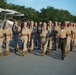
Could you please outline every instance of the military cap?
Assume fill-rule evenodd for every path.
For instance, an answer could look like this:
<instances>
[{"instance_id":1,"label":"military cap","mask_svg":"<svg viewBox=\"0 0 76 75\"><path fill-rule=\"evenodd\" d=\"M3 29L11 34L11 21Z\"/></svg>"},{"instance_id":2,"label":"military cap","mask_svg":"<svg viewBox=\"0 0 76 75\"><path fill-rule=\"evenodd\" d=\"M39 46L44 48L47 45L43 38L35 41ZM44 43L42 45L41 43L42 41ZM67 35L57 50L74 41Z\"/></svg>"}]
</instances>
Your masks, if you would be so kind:
<instances>
[{"instance_id":1,"label":"military cap","mask_svg":"<svg viewBox=\"0 0 76 75\"><path fill-rule=\"evenodd\" d=\"M31 21L31 23L34 23L34 21Z\"/></svg>"},{"instance_id":2,"label":"military cap","mask_svg":"<svg viewBox=\"0 0 76 75\"><path fill-rule=\"evenodd\" d=\"M49 23L52 23L52 21L49 21Z\"/></svg>"},{"instance_id":3,"label":"military cap","mask_svg":"<svg viewBox=\"0 0 76 75\"><path fill-rule=\"evenodd\" d=\"M24 25L27 25L27 22L24 22Z\"/></svg>"},{"instance_id":4,"label":"military cap","mask_svg":"<svg viewBox=\"0 0 76 75\"><path fill-rule=\"evenodd\" d=\"M43 26L47 26L47 25L44 21Z\"/></svg>"}]
</instances>

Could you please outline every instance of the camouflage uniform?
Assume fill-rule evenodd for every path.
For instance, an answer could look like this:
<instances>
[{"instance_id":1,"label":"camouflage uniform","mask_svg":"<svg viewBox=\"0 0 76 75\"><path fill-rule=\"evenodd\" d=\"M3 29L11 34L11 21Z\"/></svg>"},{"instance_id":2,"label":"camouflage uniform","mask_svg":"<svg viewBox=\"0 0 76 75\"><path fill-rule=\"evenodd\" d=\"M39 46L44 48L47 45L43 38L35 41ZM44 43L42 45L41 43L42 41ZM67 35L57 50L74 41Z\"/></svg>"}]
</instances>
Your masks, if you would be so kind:
<instances>
[{"instance_id":1,"label":"camouflage uniform","mask_svg":"<svg viewBox=\"0 0 76 75\"><path fill-rule=\"evenodd\" d=\"M44 29L45 26L46 28L46 23L44 23L43 26L42 33L40 34L41 38L41 42L43 42L41 44L43 48L43 51L42 56L44 56L46 52L48 43L48 30Z\"/></svg>"},{"instance_id":2,"label":"camouflage uniform","mask_svg":"<svg viewBox=\"0 0 76 75\"><path fill-rule=\"evenodd\" d=\"M15 47L14 50L15 52L18 51L19 45L18 47L18 42L19 34L21 29L20 26L19 27L16 20L15 23L12 29L13 30L13 34L15 45L14 43Z\"/></svg>"},{"instance_id":3,"label":"camouflage uniform","mask_svg":"<svg viewBox=\"0 0 76 75\"><path fill-rule=\"evenodd\" d=\"M71 35L70 37L71 33L70 28L66 26L65 28L67 32L67 40L65 50L65 55L67 55L70 50L70 46L71 40Z\"/></svg>"},{"instance_id":4,"label":"camouflage uniform","mask_svg":"<svg viewBox=\"0 0 76 75\"><path fill-rule=\"evenodd\" d=\"M58 22L55 22L54 31L54 40L55 50L59 49L58 48L58 34L60 30L60 27L58 26Z\"/></svg>"},{"instance_id":5,"label":"camouflage uniform","mask_svg":"<svg viewBox=\"0 0 76 75\"><path fill-rule=\"evenodd\" d=\"M0 57L4 56L3 55L2 50L1 46L2 47L3 42L3 38L4 30L0 28Z\"/></svg>"},{"instance_id":6,"label":"camouflage uniform","mask_svg":"<svg viewBox=\"0 0 76 75\"><path fill-rule=\"evenodd\" d=\"M35 34L35 30L34 23L35 22L31 21L30 30L31 39L30 42L31 40L31 45L30 52L32 53L34 50L34 46Z\"/></svg>"},{"instance_id":7,"label":"camouflage uniform","mask_svg":"<svg viewBox=\"0 0 76 75\"><path fill-rule=\"evenodd\" d=\"M34 39L36 47L38 45L38 41L37 36L38 38L37 29L37 22L35 22L35 41Z\"/></svg>"},{"instance_id":8,"label":"camouflage uniform","mask_svg":"<svg viewBox=\"0 0 76 75\"><path fill-rule=\"evenodd\" d=\"M42 22L40 22L38 27L37 28L37 34L38 46L40 50L41 48L41 39L40 35L42 32Z\"/></svg>"},{"instance_id":9,"label":"camouflage uniform","mask_svg":"<svg viewBox=\"0 0 76 75\"><path fill-rule=\"evenodd\" d=\"M52 47L53 43L52 36L53 35L52 32L52 21L49 21L48 31L49 33L49 41L48 42L49 46L49 50L52 51Z\"/></svg>"},{"instance_id":10,"label":"camouflage uniform","mask_svg":"<svg viewBox=\"0 0 76 75\"><path fill-rule=\"evenodd\" d=\"M76 47L76 23L74 23L73 34L74 32L74 47Z\"/></svg>"},{"instance_id":11,"label":"camouflage uniform","mask_svg":"<svg viewBox=\"0 0 76 75\"><path fill-rule=\"evenodd\" d=\"M74 36L73 33L73 23L71 21L70 26L69 28L71 32L71 42L70 47L70 51L72 51L73 47Z\"/></svg>"},{"instance_id":12,"label":"camouflage uniform","mask_svg":"<svg viewBox=\"0 0 76 75\"><path fill-rule=\"evenodd\" d=\"M5 34L5 39L6 51L6 55L9 55L10 54L9 47L10 42L12 39L12 30L9 26L8 28L8 22L6 22L4 30Z\"/></svg>"},{"instance_id":13,"label":"camouflage uniform","mask_svg":"<svg viewBox=\"0 0 76 75\"><path fill-rule=\"evenodd\" d=\"M30 35L30 32L28 28L26 27L25 26L26 25L28 24L25 22L24 21L24 26L22 29L21 36L21 38L23 46L23 50L22 54L23 56L28 53L27 47L27 43L30 38L31 37L27 37Z\"/></svg>"}]
</instances>

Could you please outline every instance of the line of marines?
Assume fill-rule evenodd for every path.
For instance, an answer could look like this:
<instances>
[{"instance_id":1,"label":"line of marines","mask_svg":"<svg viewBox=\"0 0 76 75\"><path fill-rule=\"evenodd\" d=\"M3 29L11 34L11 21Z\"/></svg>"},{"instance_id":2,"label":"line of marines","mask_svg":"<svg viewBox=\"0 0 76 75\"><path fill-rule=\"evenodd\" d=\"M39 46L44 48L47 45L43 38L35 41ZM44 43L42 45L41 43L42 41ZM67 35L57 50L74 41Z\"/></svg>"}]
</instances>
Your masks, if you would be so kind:
<instances>
[{"instance_id":1,"label":"line of marines","mask_svg":"<svg viewBox=\"0 0 76 75\"><path fill-rule=\"evenodd\" d=\"M50 52L51 54L53 49L57 51L60 47L61 48L62 60L64 60L64 57L69 54L70 51L72 51L73 47L76 46L76 23L66 21L64 22L55 22L49 21L48 23L44 22L39 22L39 23L32 21L30 23L28 22L22 22L21 26L19 25L17 21L15 21L12 28L9 27L9 23L6 21L4 24L3 28L0 27L0 57L4 56L3 55L2 46L4 41L6 47L6 51L5 52L6 56L10 54L9 45L12 40L13 37L14 41L14 48L13 52L16 52L14 53L18 52L19 48L18 42L19 38L19 36L22 42L22 56L26 56L24 55L28 54L28 47L30 47L30 53L33 53L34 51L35 46L39 47L38 48L38 50L42 50L41 56L43 56L49 52L49 54Z\"/></svg>"}]
</instances>

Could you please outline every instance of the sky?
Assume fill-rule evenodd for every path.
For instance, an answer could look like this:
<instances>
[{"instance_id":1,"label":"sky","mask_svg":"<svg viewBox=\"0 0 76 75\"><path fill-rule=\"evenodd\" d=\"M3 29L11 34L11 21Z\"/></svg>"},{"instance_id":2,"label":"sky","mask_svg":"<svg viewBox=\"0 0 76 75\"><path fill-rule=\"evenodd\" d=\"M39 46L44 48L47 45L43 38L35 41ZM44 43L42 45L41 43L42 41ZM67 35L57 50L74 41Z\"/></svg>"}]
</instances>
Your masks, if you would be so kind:
<instances>
[{"instance_id":1,"label":"sky","mask_svg":"<svg viewBox=\"0 0 76 75\"><path fill-rule=\"evenodd\" d=\"M47 6L51 6L58 9L68 10L71 14L76 16L76 0L7 0L7 3L10 3L23 6L27 7L31 7L37 10L38 11L40 11L40 9L45 8L47 8Z\"/></svg>"}]
</instances>

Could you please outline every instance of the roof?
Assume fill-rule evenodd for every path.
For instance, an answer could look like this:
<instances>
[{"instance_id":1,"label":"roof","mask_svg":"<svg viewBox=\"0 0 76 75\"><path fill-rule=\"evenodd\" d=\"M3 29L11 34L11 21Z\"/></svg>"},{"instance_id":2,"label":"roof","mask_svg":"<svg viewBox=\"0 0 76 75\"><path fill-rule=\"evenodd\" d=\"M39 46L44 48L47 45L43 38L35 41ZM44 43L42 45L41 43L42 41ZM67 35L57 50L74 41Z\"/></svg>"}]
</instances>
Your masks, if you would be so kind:
<instances>
[{"instance_id":1,"label":"roof","mask_svg":"<svg viewBox=\"0 0 76 75\"><path fill-rule=\"evenodd\" d=\"M0 8L0 14L10 15L17 16L23 16L25 15L21 13L10 9L6 9Z\"/></svg>"}]
</instances>

